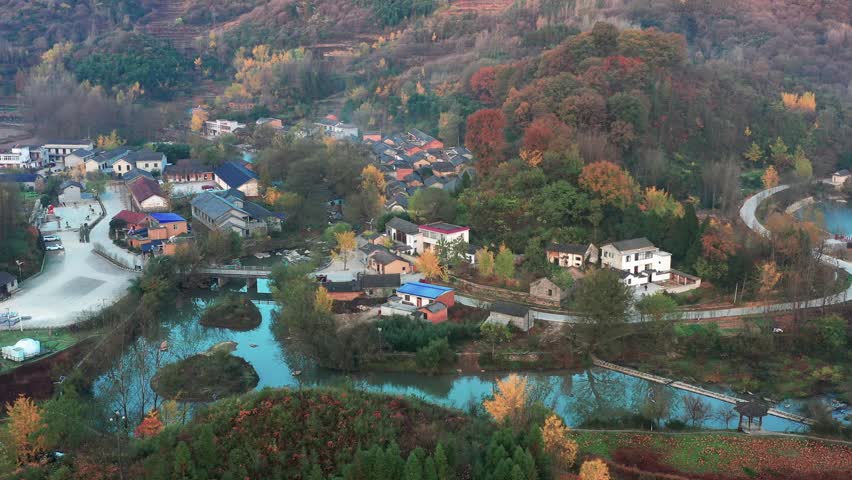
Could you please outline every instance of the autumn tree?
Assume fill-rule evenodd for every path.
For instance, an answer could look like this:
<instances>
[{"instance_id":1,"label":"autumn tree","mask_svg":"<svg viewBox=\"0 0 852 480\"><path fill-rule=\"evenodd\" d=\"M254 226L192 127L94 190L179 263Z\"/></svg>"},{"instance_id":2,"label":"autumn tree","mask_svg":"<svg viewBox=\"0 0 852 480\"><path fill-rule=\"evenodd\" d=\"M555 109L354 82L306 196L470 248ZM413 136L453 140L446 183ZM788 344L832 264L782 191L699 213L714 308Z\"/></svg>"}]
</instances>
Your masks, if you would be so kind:
<instances>
[{"instance_id":1,"label":"autumn tree","mask_svg":"<svg viewBox=\"0 0 852 480\"><path fill-rule=\"evenodd\" d=\"M470 77L470 86L473 93L483 104L493 104L496 99L496 79L497 71L496 67L486 66L481 68Z\"/></svg>"},{"instance_id":2,"label":"autumn tree","mask_svg":"<svg viewBox=\"0 0 852 480\"><path fill-rule=\"evenodd\" d=\"M580 480L611 480L611 478L607 464L602 459L595 459L591 460L588 460L583 463L580 469L579 476Z\"/></svg>"},{"instance_id":3,"label":"autumn tree","mask_svg":"<svg viewBox=\"0 0 852 480\"><path fill-rule=\"evenodd\" d=\"M568 437L568 429L557 415L551 415L546 420L542 429L542 433L545 449L549 454L553 456L560 469L565 470L570 469L575 463L579 448L577 442Z\"/></svg>"},{"instance_id":4,"label":"autumn tree","mask_svg":"<svg viewBox=\"0 0 852 480\"><path fill-rule=\"evenodd\" d=\"M780 136L769 146L772 161L775 165L781 167L789 165L790 161L789 152L789 148Z\"/></svg>"},{"instance_id":5,"label":"autumn tree","mask_svg":"<svg viewBox=\"0 0 852 480\"><path fill-rule=\"evenodd\" d=\"M438 257L432 250L426 250L420 255L415 264L417 271L423 274L428 279L432 279L441 277L443 273Z\"/></svg>"},{"instance_id":6,"label":"autumn tree","mask_svg":"<svg viewBox=\"0 0 852 480\"><path fill-rule=\"evenodd\" d=\"M134 437L144 439L154 437L160 433L165 426L159 418L159 412L156 410L151 410L145 417L142 422L138 425L134 431Z\"/></svg>"},{"instance_id":7,"label":"autumn tree","mask_svg":"<svg viewBox=\"0 0 852 480\"><path fill-rule=\"evenodd\" d=\"M780 280L782 275L778 270L776 263L771 261L767 261L760 266L759 271L759 282L760 286L759 290L761 294L768 294L773 290Z\"/></svg>"},{"instance_id":8,"label":"autumn tree","mask_svg":"<svg viewBox=\"0 0 852 480\"><path fill-rule=\"evenodd\" d=\"M782 103L787 109L806 112L815 112L816 106L815 94L812 92L806 92L800 95L792 93L782 92Z\"/></svg>"},{"instance_id":9,"label":"autumn tree","mask_svg":"<svg viewBox=\"0 0 852 480\"><path fill-rule=\"evenodd\" d=\"M20 394L13 404L6 404L6 412L8 416L8 428L13 440L18 465L22 465L36 461L46 447L46 441L42 432L45 427L42 417L42 412L32 399Z\"/></svg>"},{"instance_id":10,"label":"autumn tree","mask_svg":"<svg viewBox=\"0 0 852 480\"><path fill-rule=\"evenodd\" d=\"M508 326L496 323L483 323L480 328L480 333L485 341L491 345L491 357L494 358L496 353L496 345L506 342L512 339L512 334Z\"/></svg>"},{"instance_id":11,"label":"autumn tree","mask_svg":"<svg viewBox=\"0 0 852 480\"><path fill-rule=\"evenodd\" d=\"M484 109L476 112L468 118L465 139L465 146L473 152L477 159L477 165L482 171L489 172L503 159L503 152L506 146L504 132L506 125L506 117L500 109Z\"/></svg>"},{"instance_id":12,"label":"autumn tree","mask_svg":"<svg viewBox=\"0 0 852 480\"><path fill-rule=\"evenodd\" d=\"M600 199L603 203L622 208L633 203L638 188L636 182L624 169L609 161L599 161L586 165L583 169L579 179L580 186Z\"/></svg>"},{"instance_id":13,"label":"autumn tree","mask_svg":"<svg viewBox=\"0 0 852 480\"><path fill-rule=\"evenodd\" d=\"M798 146L793 156L793 164L796 175L803 180L809 180L813 175L813 169L811 161L806 156L801 146Z\"/></svg>"},{"instance_id":14,"label":"autumn tree","mask_svg":"<svg viewBox=\"0 0 852 480\"><path fill-rule=\"evenodd\" d=\"M485 409L498 423L506 422L515 427L520 427L526 411L527 393L527 378L513 374L504 380L497 380L497 389L492 400L486 400L482 403Z\"/></svg>"},{"instance_id":15,"label":"autumn tree","mask_svg":"<svg viewBox=\"0 0 852 480\"><path fill-rule=\"evenodd\" d=\"M355 250L357 245L355 232L350 230L335 233L336 246L332 253L332 258L342 260L343 264L343 269L346 270L348 265L348 261L352 254Z\"/></svg>"},{"instance_id":16,"label":"autumn tree","mask_svg":"<svg viewBox=\"0 0 852 480\"><path fill-rule=\"evenodd\" d=\"M509 280L513 278L515 274L515 263L514 254L511 250L507 248L505 244L501 244L498 252L495 258L494 265L494 270L497 276L504 280Z\"/></svg>"},{"instance_id":17,"label":"autumn tree","mask_svg":"<svg viewBox=\"0 0 852 480\"><path fill-rule=\"evenodd\" d=\"M475 258L476 267L479 274L482 278L488 278L492 276L494 272L494 264L495 260L493 252L489 251L487 246L476 251Z\"/></svg>"},{"instance_id":18,"label":"autumn tree","mask_svg":"<svg viewBox=\"0 0 852 480\"><path fill-rule=\"evenodd\" d=\"M764 189L768 189L773 188L779 184L780 178L778 173L774 166L770 165L765 171L761 178Z\"/></svg>"},{"instance_id":19,"label":"autumn tree","mask_svg":"<svg viewBox=\"0 0 852 480\"><path fill-rule=\"evenodd\" d=\"M652 212L662 217L669 216L680 218L684 216L684 208L682 204L671 197L667 191L651 186L646 189L644 195L644 201L643 206L646 211Z\"/></svg>"},{"instance_id":20,"label":"autumn tree","mask_svg":"<svg viewBox=\"0 0 852 480\"><path fill-rule=\"evenodd\" d=\"M523 148L530 151L536 151L543 152L552 149L564 149L569 147L570 141L572 134L571 128L552 114L542 116L538 117L525 129L523 139Z\"/></svg>"},{"instance_id":21,"label":"autumn tree","mask_svg":"<svg viewBox=\"0 0 852 480\"><path fill-rule=\"evenodd\" d=\"M764 159L764 151L756 142L752 142L750 148L744 153L744 157L751 162L756 164L760 162Z\"/></svg>"},{"instance_id":22,"label":"autumn tree","mask_svg":"<svg viewBox=\"0 0 852 480\"><path fill-rule=\"evenodd\" d=\"M116 149L122 146L126 143L126 140L122 138L118 135L118 132L114 129L109 135L105 136L104 135L98 136L96 144L99 149L107 150L111 150Z\"/></svg>"},{"instance_id":23,"label":"autumn tree","mask_svg":"<svg viewBox=\"0 0 852 480\"><path fill-rule=\"evenodd\" d=\"M191 127L191 131L198 133L202 131L204 127L205 122L209 120L209 115L207 111L201 108L196 108L192 110Z\"/></svg>"},{"instance_id":24,"label":"autumn tree","mask_svg":"<svg viewBox=\"0 0 852 480\"><path fill-rule=\"evenodd\" d=\"M451 110L449 111L440 113L438 125L439 129L438 137L443 141L446 146L458 146L461 142L461 130L463 119L459 113Z\"/></svg>"},{"instance_id":25,"label":"autumn tree","mask_svg":"<svg viewBox=\"0 0 852 480\"><path fill-rule=\"evenodd\" d=\"M314 303L314 308L318 313L329 314L332 310L333 300L328 291L325 287L319 286L316 291Z\"/></svg>"}]
</instances>

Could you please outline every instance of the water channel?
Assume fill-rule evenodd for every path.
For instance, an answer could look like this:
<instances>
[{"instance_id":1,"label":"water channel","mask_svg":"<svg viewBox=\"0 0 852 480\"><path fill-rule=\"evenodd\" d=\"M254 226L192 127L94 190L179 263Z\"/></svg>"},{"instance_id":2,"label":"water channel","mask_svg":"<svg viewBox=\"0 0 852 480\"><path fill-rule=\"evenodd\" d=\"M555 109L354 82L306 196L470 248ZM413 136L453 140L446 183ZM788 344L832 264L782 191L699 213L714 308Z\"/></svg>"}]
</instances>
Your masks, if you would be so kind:
<instances>
[{"instance_id":1,"label":"water channel","mask_svg":"<svg viewBox=\"0 0 852 480\"><path fill-rule=\"evenodd\" d=\"M274 337L271 328L276 307L269 298L267 281L261 279L255 292L247 292L258 306L262 314L262 324L252 331L240 332L202 326L197 322L205 304L215 298L213 294L205 292L179 306L170 314L163 317L157 327L136 339L111 369L95 381L95 392L104 400L113 404L126 403L130 412L136 415L152 408L155 396L150 387L150 379L156 371L156 366L174 362L206 350L219 342L232 341L238 343L234 354L247 360L256 370L260 379L257 388L274 387L299 387L293 372L292 360ZM562 416L569 426L578 426L588 419L624 416L637 412L650 396L656 398L671 395L671 412L668 418L683 419L683 397L693 394L602 369L591 369L584 371L529 373L532 391ZM478 375L428 375L413 373L375 373L352 376L317 368L300 367L304 369L299 378L303 386L328 386L349 383L357 388L390 394L415 396L430 402L463 410L491 395L497 379L505 377L504 373L486 373ZM766 417L763 424L766 431L803 431L805 426L775 417ZM710 398L703 398L714 412L732 405ZM705 428L725 428L724 421L710 417L702 423ZM795 402L782 402L777 408L795 412L801 404ZM159 347L165 339L170 347L166 353L159 353ZM734 419L729 428L737 427Z\"/></svg>"}]
</instances>

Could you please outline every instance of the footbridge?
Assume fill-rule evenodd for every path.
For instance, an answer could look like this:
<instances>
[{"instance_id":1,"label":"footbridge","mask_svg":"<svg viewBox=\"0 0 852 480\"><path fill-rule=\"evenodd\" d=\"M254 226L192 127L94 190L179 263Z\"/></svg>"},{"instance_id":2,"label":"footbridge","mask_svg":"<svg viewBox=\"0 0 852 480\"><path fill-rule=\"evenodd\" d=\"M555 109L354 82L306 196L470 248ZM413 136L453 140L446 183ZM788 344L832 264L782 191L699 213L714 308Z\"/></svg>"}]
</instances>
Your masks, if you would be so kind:
<instances>
[{"instance_id":1,"label":"footbridge","mask_svg":"<svg viewBox=\"0 0 852 480\"><path fill-rule=\"evenodd\" d=\"M254 279L269 278L273 270L260 267L244 266L232 266L206 266L197 268L192 272L195 274L208 275L212 277L225 278Z\"/></svg>"}]
</instances>

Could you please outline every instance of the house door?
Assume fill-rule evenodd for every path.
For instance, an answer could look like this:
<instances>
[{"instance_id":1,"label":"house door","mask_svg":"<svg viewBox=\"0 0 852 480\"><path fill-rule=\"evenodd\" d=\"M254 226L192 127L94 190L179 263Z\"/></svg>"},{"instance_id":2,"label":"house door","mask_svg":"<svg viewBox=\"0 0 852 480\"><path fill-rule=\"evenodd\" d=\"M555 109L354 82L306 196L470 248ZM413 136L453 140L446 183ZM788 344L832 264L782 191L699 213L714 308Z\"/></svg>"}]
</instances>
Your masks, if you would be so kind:
<instances>
[{"instance_id":1,"label":"house door","mask_svg":"<svg viewBox=\"0 0 852 480\"><path fill-rule=\"evenodd\" d=\"M639 272L639 268L640 267L636 266L634 268L634 274L638 274Z\"/></svg>"},{"instance_id":2,"label":"house door","mask_svg":"<svg viewBox=\"0 0 852 480\"><path fill-rule=\"evenodd\" d=\"M422 298L418 297L416 303L416 304L418 308L422 307Z\"/></svg>"}]
</instances>

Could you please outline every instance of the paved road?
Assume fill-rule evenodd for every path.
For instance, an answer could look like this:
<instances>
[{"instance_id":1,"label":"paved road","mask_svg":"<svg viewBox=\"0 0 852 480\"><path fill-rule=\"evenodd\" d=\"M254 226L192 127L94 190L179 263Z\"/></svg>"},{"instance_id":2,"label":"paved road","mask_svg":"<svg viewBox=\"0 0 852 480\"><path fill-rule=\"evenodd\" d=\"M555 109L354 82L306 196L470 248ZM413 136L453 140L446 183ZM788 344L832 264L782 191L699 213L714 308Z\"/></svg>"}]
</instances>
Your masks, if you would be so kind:
<instances>
[{"instance_id":1,"label":"paved road","mask_svg":"<svg viewBox=\"0 0 852 480\"><path fill-rule=\"evenodd\" d=\"M65 249L63 253L48 252L44 271L41 275L22 283L20 291L7 301L0 303L0 310L8 309L33 318L24 322L24 328L34 328L66 326L78 322L90 312L96 311L124 296L134 274L116 267L92 251L92 243L82 244L76 231L58 231ZM106 192L102 199L107 210L106 217L90 233L90 241L113 245L109 239L109 219L121 210L121 200L115 192Z\"/></svg>"}]
</instances>

